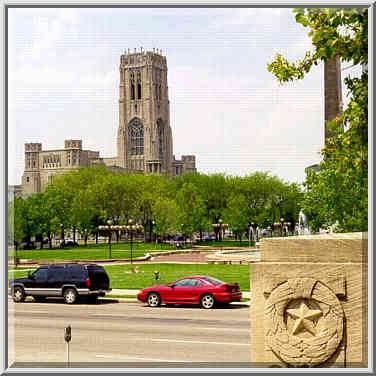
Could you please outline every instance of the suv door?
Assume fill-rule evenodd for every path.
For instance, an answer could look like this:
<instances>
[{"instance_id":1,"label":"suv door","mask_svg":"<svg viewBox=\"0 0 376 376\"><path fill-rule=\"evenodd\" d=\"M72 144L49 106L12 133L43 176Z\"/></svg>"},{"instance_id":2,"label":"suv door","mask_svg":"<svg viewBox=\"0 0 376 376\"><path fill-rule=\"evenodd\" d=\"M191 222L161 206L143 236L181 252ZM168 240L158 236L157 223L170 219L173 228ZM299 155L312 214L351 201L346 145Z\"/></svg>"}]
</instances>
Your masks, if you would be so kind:
<instances>
[{"instance_id":1,"label":"suv door","mask_svg":"<svg viewBox=\"0 0 376 376\"><path fill-rule=\"evenodd\" d=\"M46 267L40 267L32 273L28 279L24 284L25 291L26 293L31 295L38 294L43 295L47 294L47 289L46 291L47 284L48 268Z\"/></svg>"},{"instance_id":2,"label":"suv door","mask_svg":"<svg viewBox=\"0 0 376 376\"><path fill-rule=\"evenodd\" d=\"M54 296L61 296L62 292L62 287L65 281L66 269L64 265L53 265L55 266L50 266L48 270L48 285L49 295Z\"/></svg>"}]
</instances>

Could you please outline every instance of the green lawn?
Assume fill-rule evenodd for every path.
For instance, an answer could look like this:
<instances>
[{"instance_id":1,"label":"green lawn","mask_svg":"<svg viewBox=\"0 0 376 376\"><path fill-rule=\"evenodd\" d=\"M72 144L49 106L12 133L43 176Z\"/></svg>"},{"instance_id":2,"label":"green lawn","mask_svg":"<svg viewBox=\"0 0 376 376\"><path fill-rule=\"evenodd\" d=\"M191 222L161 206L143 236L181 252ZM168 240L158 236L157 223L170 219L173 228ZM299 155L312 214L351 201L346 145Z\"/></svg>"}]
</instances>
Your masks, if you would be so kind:
<instances>
[{"instance_id":1,"label":"green lawn","mask_svg":"<svg viewBox=\"0 0 376 376\"><path fill-rule=\"evenodd\" d=\"M178 278L190 275L209 275L220 279L226 282L238 282L242 291L249 291L249 265L229 264L140 264L114 265L104 266L110 278L110 287L114 289L139 289L157 284L166 284L172 282ZM15 272L8 272L8 277L13 278L22 277L27 275L27 271L17 271ZM130 273L129 270L137 265L139 268L139 273ZM159 270L159 280L155 282L154 271Z\"/></svg>"},{"instance_id":2,"label":"green lawn","mask_svg":"<svg viewBox=\"0 0 376 376\"><path fill-rule=\"evenodd\" d=\"M118 265L104 266L110 277L111 288L139 289L157 284L166 284L172 282L178 278L190 275L209 275L220 279L226 282L238 282L242 291L249 291L249 265L229 264L134 264L133 267L139 265L139 273L127 273L133 266L129 265ZM159 271L159 279L155 282L154 271Z\"/></svg>"},{"instance_id":3,"label":"green lawn","mask_svg":"<svg viewBox=\"0 0 376 376\"><path fill-rule=\"evenodd\" d=\"M49 248L29 250L17 250L17 256L21 259L48 260L74 260L85 259L92 260L109 259L109 244L101 244L90 244L86 246L82 245L75 247L69 247L61 249L57 248L47 249ZM141 243L133 243L133 258L145 256L147 252L172 250L175 248L169 244ZM130 258L131 254L130 245L127 241L126 243L112 243L111 248L111 258ZM9 257L14 257L14 251L8 251Z\"/></svg>"}]
</instances>

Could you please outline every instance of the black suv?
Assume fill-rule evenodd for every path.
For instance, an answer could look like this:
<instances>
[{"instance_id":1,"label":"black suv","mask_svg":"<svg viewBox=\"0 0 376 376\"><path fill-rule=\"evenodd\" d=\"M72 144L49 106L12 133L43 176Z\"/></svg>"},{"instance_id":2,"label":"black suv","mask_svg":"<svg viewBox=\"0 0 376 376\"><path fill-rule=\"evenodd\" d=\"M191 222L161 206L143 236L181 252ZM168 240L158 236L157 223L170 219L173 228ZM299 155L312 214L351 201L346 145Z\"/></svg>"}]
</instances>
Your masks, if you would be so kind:
<instances>
[{"instance_id":1,"label":"black suv","mask_svg":"<svg viewBox=\"0 0 376 376\"><path fill-rule=\"evenodd\" d=\"M95 303L99 295L102 296L111 291L109 287L109 278L106 272L102 266L95 264L84 264L70 263L68 264L54 264L41 266L32 273L28 272L28 277L22 278L10 279L9 284L10 292L13 297L14 302L23 302L27 296L32 296L35 301L43 301L47 297L51 297L62 296L67 304L72 304L81 296L86 297Z\"/></svg>"}]
</instances>

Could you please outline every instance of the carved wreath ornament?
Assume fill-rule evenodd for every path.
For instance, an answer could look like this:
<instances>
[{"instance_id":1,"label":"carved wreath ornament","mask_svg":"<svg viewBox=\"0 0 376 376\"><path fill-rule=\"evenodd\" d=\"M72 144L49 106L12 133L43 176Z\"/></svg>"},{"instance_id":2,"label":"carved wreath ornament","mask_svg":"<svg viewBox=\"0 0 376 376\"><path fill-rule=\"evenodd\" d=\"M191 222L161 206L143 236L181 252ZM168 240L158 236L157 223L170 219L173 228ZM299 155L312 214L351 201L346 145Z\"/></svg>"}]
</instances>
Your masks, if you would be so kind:
<instances>
[{"instance_id":1,"label":"carved wreath ornament","mask_svg":"<svg viewBox=\"0 0 376 376\"><path fill-rule=\"evenodd\" d=\"M320 281L310 278L295 278L284 282L273 290L266 302L265 309L265 316L267 325L266 332L266 340L268 345L277 356L287 363L296 366L316 366L328 360L335 352L343 337L343 325L344 315L342 307L335 294L325 285Z\"/></svg>"}]
</instances>

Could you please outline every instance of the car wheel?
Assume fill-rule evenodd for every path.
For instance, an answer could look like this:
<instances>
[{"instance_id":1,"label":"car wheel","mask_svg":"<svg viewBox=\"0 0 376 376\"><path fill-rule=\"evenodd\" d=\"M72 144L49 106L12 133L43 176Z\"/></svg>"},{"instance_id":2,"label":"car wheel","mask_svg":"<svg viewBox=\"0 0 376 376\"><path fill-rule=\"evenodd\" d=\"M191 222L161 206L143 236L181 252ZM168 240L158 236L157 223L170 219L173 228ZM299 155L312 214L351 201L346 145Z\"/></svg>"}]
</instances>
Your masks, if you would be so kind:
<instances>
[{"instance_id":1,"label":"car wheel","mask_svg":"<svg viewBox=\"0 0 376 376\"><path fill-rule=\"evenodd\" d=\"M45 302L46 298L45 296L33 296L34 301L37 302Z\"/></svg>"},{"instance_id":2,"label":"car wheel","mask_svg":"<svg viewBox=\"0 0 376 376\"><path fill-rule=\"evenodd\" d=\"M77 293L75 289L69 288L65 290L63 295L64 297L64 301L68 304L72 304L76 301L77 297Z\"/></svg>"},{"instance_id":3,"label":"car wheel","mask_svg":"<svg viewBox=\"0 0 376 376\"><path fill-rule=\"evenodd\" d=\"M214 299L213 295L209 294L204 294L201 298L200 300L201 306L202 307L206 309L210 309L214 307L215 303L215 299Z\"/></svg>"},{"instance_id":4,"label":"car wheel","mask_svg":"<svg viewBox=\"0 0 376 376\"><path fill-rule=\"evenodd\" d=\"M160 305L161 304L161 300L159 294L155 293L151 293L148 295L147 302L150 307L156 307Z\"/></svg>"},{"instance_id":5,"label":"car wheel","mask_svg":"<svg viewBox=\"0 0 376 376\"><path fill-rule=\"evenodd\" d=\"M13 301L16 302L16 303L25 301L26 297L24 290L22 287L16 286L18 287L14 287L13 292Z\"/></svg>"}]
</instances>

